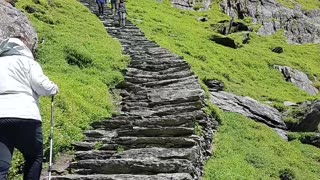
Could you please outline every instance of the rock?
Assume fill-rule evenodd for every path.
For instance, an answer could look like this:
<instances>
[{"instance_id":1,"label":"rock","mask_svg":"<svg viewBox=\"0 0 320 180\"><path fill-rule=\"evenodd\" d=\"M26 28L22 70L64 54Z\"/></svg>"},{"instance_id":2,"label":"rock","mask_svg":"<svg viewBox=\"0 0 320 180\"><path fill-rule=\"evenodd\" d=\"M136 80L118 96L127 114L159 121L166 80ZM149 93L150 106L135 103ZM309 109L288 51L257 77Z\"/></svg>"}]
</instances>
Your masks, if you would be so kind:
<instances>
[{"instance_id":1,"label":"rock","mask_svg":"<svg viewBox=\"0 0 320 180\"><path fill-rule=\"evenodd\" d=\"M320 135L318 132L317 136L316 136L312 139L311 140L310 144L311 144L319 148L320 148Z\"/></svg>"},{"instance_id":2,"label":"rock","mask_svg":"<svg viewBox=\"0 0 320 180\"><path fill-rule=\"evenodd\" d=\"M28 44L26 45L29 47L36 47L37 39L37 35L35 30L31 25L26 16L20 11L15 8L4 0L0 0L0 42L7 38L14 36L20 35L26 38Z\"/></svg>"},{"instance_id":3,"label":"rock","mask_svg":"<svg viewBox=\"0 0 320 180\"><path fill-rule=\"evenodd\" d=\"M319 133L315 136L307 137L303 139L300 140L301 142L305 144L309 144L314 146L320 148L320 135Z\"/></svg>"},{"instance_id":4,"label":"rock","mask_svg":"<svg viewBox=\"0 0 320 180\"><path fill-rule=\"evenodd\" d=\"M281 47L276 47L272 49L272 53L273 52L280 54L283 53L283 48Z\"/></svg>"},{"instance_id":5,"label":"rock","mask_svg":"<svg viewBox=\"0 0 320 180\"><path fill-rule=\"evenodd\" d=\"M284 106L296 106L298 104L288 101L286 101L282 104L284 104Z\"/></svg>"},{"instance_id":6,"label":"rock","mask_svg":"<svg viewBox=\"0 0 320 180\"><path fill-rule=\"evenodd\" d=\"M203 22L209 21L208 20L208 18L206 17L200 17L196 20Z\"/></svg>"},{"instance_id":7,"label":"rock","mask_svg":"<svg viewBox=\"0 0 320 180\"><path fill-rule=\"evenodd\" d=\"M210 92L211 96L210 98L210 102L218 106L220 109L231 112L235 112L243 115L249 118L253 119L257 121L265 124L270 127L284 130L287 129L287 128L281 117L281 115L279 111L273 108L266 105L261 104L253 99L246 97L237 96L233 94L222 91L218 91L220 92Z\"/></svg>"},{"instance_id":8,"label":"rock","mask_svg":"<svg viewBox=\"0 0 320 180\"><path fill-rule=\"evenodd\" d=\"M87 160L80 160L71 164L70 167L79 170L75 171L77 174L86 174L90 173L91 174L151 174L155 175L159 173L187 173L194 174L191 172L195 171L191 162L191 161L184 159L174 159L162 160L154 158L142 159L133 159L130 158L126 159L117 159L97 160L93 159Z\"/></svg>"},{"instance_id":9,"label":"rock","mask_svg":"<svg viewBox=\"0 0 320 180\"><path fill-rule=\"evenodd\" d=\"M214 92L221 91L222 91L224 87L224 85L221 81L215 80L207 80L203 82L208 86L208 87L210 91L216 91Z\"/></svg>"},{"instance_id":10,"label":"rock","mask_svg":"<svg viewBox=\"0 0 320 180\"><path fill-rule=\"evenodd\" d=\"M302 72L291 68L287 66L284 66L274 65L274 68L280 71L283 75L286 81L291 82L295 85L300 89L312 95L315 95L320 92L316 89L313 85L312 87L312 83L307 76L307 75Z\"/></svg>"},{"instance_id":11,"label":"rock","mask_svg":"<svg viewBox=\"0 0 320 180\"><path fill-rule=\"evenodd\" d=\"M228 47L232 48L237 49L238 47L237 43L235 42L236 41L228 37L225 37L212 35L210 38L210 40L218 44Z\"/></svg>"},{"instance_id":12,"label":"rock","mask_svg":"<svg viewBox=\"0 0 320 180\"><path fill-rule=\"evenodd\" d=\"M289 141L296 140L296 139L300 141L301 143L313 145L314 146L320 148L320 133L301 133L293 132L295 133L290 133L288 137L289 137Z\"/></svg>"},{"instance_id":13,"label":"rock","mask_svg":"<svg viewBox=\"0 0 320 180\"><path fill-rule=\"evenodd\" d=\"M211 4L212 0L206 0L195 2L197 1L189 0L171 0L172 6L179 9L193 11L205 11L209 9Z\"/></svg>"},{"instance_id":14,"label":"rock","mask_svg":"<svg viewBox=\"0 0 320 180\"><path fill-rule=\"evenodd\" d=\"M316 132L319 130L320 118L320 100L318 100L314 102L313 101L312 105L307 108L308 109L307 112L294 129L295 131L312 132Z\"/></svg>"},{"instance_id":15,"label":"rock","mask_svg":"<svg viewBox=\"0 0 320 180\"><path fill-rule=\"evenodd\" d=\"M32 13L36 12L36 9L30 6L26 6L24 9L28 12L26 13Z\"/></svg>"},{"instance_id":16,"label":"rock","mask_svg":"<svg viewBox=\"0 0 320 180\"><path fill-rule=\"evenodd\" d=\"M278 4L273 0L245 0L247 1L239 0L223 0L221 4L222 11L230 16L230 17L235 18L243 19L249 16L254 24L260 24L263 26L258 30L258 34L263 35L271 35L275 33L280 30L284 30L284 34L286 37L288 43L296 44L315 43L320 43L320 20L319 16L320 12L319 10L315 10L308 12L303 12L298 5L294 9L290 9Z\"/></svg>"},{"instance_id":17,"label":"rock","mask_svg":"<svg viewBox=\"0 0 320 180\"><path fill-rule=\"evenodd\" d=\"M288 136L287 131L283 130L284 129L273 128L274 131L283 139L287 141L288 141Z\"/></svg>"},{"instance_id":18,"label":"rock","mask_svg":"<svg viewBox=\"0 0 320 180\"><path fill-rule=\"evenodd\" d=\"M99 180L170 180L192 180L194 179L190 174L186 173L159 173L161 174L153 175L138 175L128 174L108 175L102 175L98 174L94 175L75 175L59 176L53 177L52 180ZM46 178L42 180L46 180L48 178Z\"/></svg>"},{"instance_id":19,"label":"rock","mask_svg":"<svg viewBox=\"0 0 320 180\"><path fill-rule=\"evenodd\" d=\"M248 44L251 38L250 37L250 33L245 33L243 37L242 43L244 44Z\"/></svg>"}]
</instances>

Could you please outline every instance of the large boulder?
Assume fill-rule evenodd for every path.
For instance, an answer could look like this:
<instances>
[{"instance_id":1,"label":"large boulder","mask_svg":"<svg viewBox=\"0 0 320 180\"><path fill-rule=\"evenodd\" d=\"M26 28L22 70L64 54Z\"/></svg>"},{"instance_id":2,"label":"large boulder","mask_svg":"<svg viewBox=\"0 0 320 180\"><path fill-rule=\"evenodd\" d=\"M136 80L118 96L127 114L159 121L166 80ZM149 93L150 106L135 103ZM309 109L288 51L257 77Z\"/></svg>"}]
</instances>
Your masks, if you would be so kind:
<instances>
[{"instance_id":1,"label":"large boulder","mask_svg":"<svg viewBox=\"0 0 320 180\"><path fill-rule=\"evenodd\" d=\"M320 119L320 100L319 100L312 103L311 106L307 107L307 109L306 113L296 126L294 129L296 131L311 132L315 132L319 131Z\"/></svg>"},{"instance_id":2,"label":"large boulder","mask_svg":"<svg viewBox=\"0 0 320 180\"><path fill-rule=\"evenodd\" d=\"M320 92L314 87L306 74L302 72L291 68L287 66L284 66L274 65L274 68L280 71L283 75L286 81L293 83L296 86L300 89L312 95L315 95Z\"/></svg>"},{"instance_id":3,"label":"large boulder","mask_svg":"<svg viewBox=\"0 0 320 180\"><path fill-rule=\"evenodd\" d=\"M26 38L28 47L35 47L37 42L37 35L35 30L31 25L27 18L22 12L18 10L9 3L4 0L0 0L0 42L9 37L16 36L22 36Z\"/></svg>"},{"instance_id":4,"label":"large boulder","mask_svg":"<svg viewBox=\"0 0 320 180\"><path fill-rule=\"evenodd\" d=\"M211 91L210 94L211 94L210 101L212 103L219 107L221 109L226 111L238 113L262 123L263 123L272 128L280 129L284 130L288 128L286 126L282 119L280 112L274 108L271 107L260 103L252 98L246 97L237 96L233 94L226 92L222 91L216 92Z\"/></svg>"},{"instance_id":5,"label":"large boulder","mask_svg":"<svg viewBox=\"0 0 320 180\"><path fill-rule=\"evenodd\" d=\"M297 6L293 9L287 8L279 4L277 4L275 0L223 0L221 4L222 11L232 17L237 18L243 19L246 17L250 17L254 24L262 24L261 28L258 30L258 34L265 35L271 35L280 30L285 30L284 33L287 38L287 42L296 44L297 43L301 44L308 43L320 43L320 10L316 10L305 12Z\"/></svg>"}]
</instances>

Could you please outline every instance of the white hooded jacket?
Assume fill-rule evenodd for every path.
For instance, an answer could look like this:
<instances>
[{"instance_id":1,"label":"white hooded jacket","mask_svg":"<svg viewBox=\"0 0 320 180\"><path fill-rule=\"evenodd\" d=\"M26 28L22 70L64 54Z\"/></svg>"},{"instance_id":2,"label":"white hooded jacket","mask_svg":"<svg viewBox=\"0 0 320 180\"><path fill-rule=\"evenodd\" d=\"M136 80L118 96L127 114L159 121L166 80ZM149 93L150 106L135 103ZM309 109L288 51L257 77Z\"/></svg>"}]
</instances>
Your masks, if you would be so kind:
<instances>
[{"instance_id":1,"label":"white hooded jacket","mask_svg":"<svg viewBox=\"0 0 320 180\"><path fill-rule=\"evenodd\" d=\"M31 51L19 39L11 38L0 43L0 118L17 118L41 120L38 103L39 96L51 96L57 94L58 90L57 86L45 76L39 64L35 61Z\"/></svg>"}]
</instances>

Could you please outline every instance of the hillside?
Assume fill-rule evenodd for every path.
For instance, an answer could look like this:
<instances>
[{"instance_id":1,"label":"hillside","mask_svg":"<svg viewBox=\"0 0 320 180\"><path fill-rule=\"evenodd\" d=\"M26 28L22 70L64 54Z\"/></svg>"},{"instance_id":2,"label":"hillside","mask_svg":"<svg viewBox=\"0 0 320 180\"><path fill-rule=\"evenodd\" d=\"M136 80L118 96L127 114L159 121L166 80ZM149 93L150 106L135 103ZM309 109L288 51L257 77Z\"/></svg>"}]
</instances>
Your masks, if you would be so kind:
<instances>
[{"instance_id":1,"label":"hillside","mask_svg":"<svg viewBox=\"0 0 320 180\"><path fill-rule=\"evenodd\" d=\"M237 49L222 46L209 40L210 35L216 34L211 25L231 18L220 12L220 1L213 1L212 9L207 12L191 12L174 9L168 1L161 1L155 2L146 0L142 0L137 3L129 1L129 19L144 31L147 36L161 45L184 57L201 80L214 79L222 81L225 85L225 90L238 95L249 96L262 102L273 101L273 106L282 110L284 101L301 102L309 99L320 98L308 95L283 79L280 73L271 68L273 64L286 65L300 70L311 76L319 77L319 56L320 48L319 44L293 45L288 45L281 31L271 36L260 36L254 33L250 33L250 42ZM298 142L285 142L272 131L262 125L251 122L247 122L246 118L230 113L221 112L221 124L215 138L214 155L207 163L205 171L205 179L278 179L282 173L299 179L319 179L320 175L319 162L320 149L306 145L302 145ZM315 1L297 1L305 9L314 9L319 7L319 3ZM277 46L283 47L285 51L281 54L273 53L271 49ZM288 7L294 8L294 4L287 1L277 1ZM234 33L233 38L241 40L243 33ZM208 18L205 22L197 21L201 17ZM248 24L248 19L238 21Z\"/></svg>"},{"instance_id":2,"label":"hillside","mask_svg":"<svg viewBox=\"0 0 320 180\"><path fill-rule=\"evenodd\" d=\"M289 66L305 73L317 84L320 77L319 64L320 44L288 45L281 31L269 36L262 36L255 33L260 25L252 25L251 19L235 20L253 28L254 32L250 33L250 41L246 44L240 43L244 33L234 33L230 35L239 44L239 48L235 49L220 45L210 40L211 35L219 35L213 27L221 21L229 21L230 17L220 11L220 1L214 1L210 10L205 12L194 12L179 10L172 7L169 1L138 0L140 1L127 1L128 17L131 22L141 29L149 40L153 40L159 45L184 58L201 81L214 79L223 82L225 91L238 95L251 97L263 103L270 103L281 112L287 108L282 103L288 101L297 103L309 100L319 99L319 95L315 96L310 95L284 80L280 72L272 68L274 64ZM127 66L129 59L121 55L120 43L111 38L106 32L96 17L77 1L54 0L53 6L49 6L45 0L27 0L18 2L17 6L27 14L38 33L39 38L45 41L38 46L37 57L47 75L58 84L61 92L56 99L55 155L71 148L71 142L78 141L82 138L82 131L87 128L91 122L116 114L116 103L117 95L111 95L110 90L123 79L121 73ZM206 163L204 179L277 179L285 177L297 179L320 179L320 150L312 146L302 144L297 141L286 142L264 125L251 121L241 115L215 110L221 123L219 129L215 135L213 156ZM303 1L299 0L302 9L310 10L319 8L319 1L315 0ZM43 119L49 119L49 99L42 98L41 104ZM279 1L278 2L289 8L295 7L293 1ZM270 50L278 46L283 47L284 52L280 54L275 53ZM44 139L48 139L48 120L44 125ZM26 13L29 8L36 10L31 13ZM205 17L207 21L203 22L197 19ZM48 154L48 142L45 142L46 148ZM206 86L201 82L204 89L208 92ZM13 170L13 174L18 172Z\"/></svg>"}]
</instances>

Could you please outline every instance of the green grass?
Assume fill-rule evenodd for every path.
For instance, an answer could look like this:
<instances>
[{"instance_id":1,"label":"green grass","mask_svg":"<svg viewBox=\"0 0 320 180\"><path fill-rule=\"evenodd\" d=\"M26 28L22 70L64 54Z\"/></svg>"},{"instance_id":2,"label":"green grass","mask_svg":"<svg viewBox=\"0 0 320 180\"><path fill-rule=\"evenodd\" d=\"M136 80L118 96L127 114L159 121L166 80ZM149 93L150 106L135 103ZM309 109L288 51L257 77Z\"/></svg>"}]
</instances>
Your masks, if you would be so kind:
<instances>
[{"instance_id":1,"label":"green grass","mask_svg":"<svg viewBox=\"0 0 320 180\"><path fill-rule=\"evenodd\" d=\"M320 1L316 0L277 0L275 1L289 8L293 9L297 4L301 6L302 10L306 10L306 11L310 10L319 9L320 7Z\"/></svg>"},{"instance_id":2,"label":"green grass","mask_svg":"<svg viewBox=\"0 0 320 180\"><path fill-rule=\"evenodd\" d=\"M214 79L222 81L225 85L225 90L238 95L249 96L262 102L271 101L276 108L282 110L284 101L300 102L319 98L320 96L311 96L284 80L280 72L273 69L273 64L286 65L304 72L308 75L311 80L320 79L319 62L320 45L309 44L303 45L287 45L281 31L272 36L265 37L250 33L251 39L249 44L244 44L238 49L233 49L216 44L209 40L209 36L217 34L211 25L223 20L231 19L220 12L218 3L214 2L211 10L207 12L189 12L172 8L168 0L160 2L149 0L140 0L138 4L132 1L127 2L129 18L133 23L140 27L147 37L173 52L184 57L201 80ZM320 150L296 141L289 143L284 141L275 133L263 125L250 121L242 116L229 113L221 113L218 117L223 124L216 134L216 141L214 155L206 164L205 173L205 179L277 179L281 178L310 179L320 179ZM284 47L284 52L280 54L273 53L271 49L277 46ZM238 41L242 38L243 34L237 33L230 36ZM200 17L208 17L208 22L200 22L196 20ZM247 19L243 23L247 24L251 20ZM256 30L260 26L252 26Z\"/></svg>"},{"instance_id":3,"label":"green grass","mask_svg":"<svg viewBox=\"0 0 320 180\"><path fill-rule=\"evenodd\" d=\"M320 178L320 153L319 149L308 145L302 145L300 142L296 141L287 142L283 140L267 126L260 124L239 115L231 113L221 113L222 123L215 138L214 155L207 163L205 167L205 171L204 180L222 180L226 179L231 180L235 179L240 180L275 179L279 179L281 173L288 172L296 179L301 180L315 180Z\"/></svg>"},{"instance_id":4,"label":"green grass","mask_svg":"<svg viewBox=\"0 0 320 180\"><path fill-rule=\"evenodd\" d=\"M60 91L55 100L54 152L57 153L70 148L71 143L81 139L83 130L88 128L90 122L98 120L104 117L109 117L114 113L116 113L112 95L109 93L109 89L123 79L121 72L126 66L128 62L128 58L122 56L120 44L109 36L96 16L92 14L76 0L55 0L53 5L49 6L46 0L40 0L38 4L36 0L19 1L17 5L19 9L23 10L28 6L32 7L38 11L32 14L26 13L37 31L39 38L45 40L43 44L39 44L37 51L37 60L43 68L45 74L58 85ZM45 154L48 155L48 148L49 143L48 139L50 122L50 98L42 98L40 104L43 121L44 134Z\"/></svg>"},{"instance_id":5,"label":"green grass","mask_svg":"<svg viewBox=\"0 0 320 180\"><path fill-rule=\"evenodd\" d=\"M287 101L299 102L308 99L313 99L313 97L302 91L290 83L286 82L283 78L280 72L273 69L273 64L287 65L307 73L311 77L320 77L320 71L318 70L320 59L318 55L320 51L320 45L287 45L285 40L281 32L269 37L264 37L251 33L251 39L249 44L244 44L242 48L237 49L233 49L219 45L209 40L210 36L217 33L211 28L211 24L215 24L219 21L224 20L228 20L230 18L219 12L218 4L215 3L209 12L188 12L172 8L169 1L165 1L158 3L151 0L141 0L137 3L129 1L127 4L129 11L129 18L143 30L149 39L154 40L162 46L184 57L188 63L192 66L192 70L198 75L200 79L217 79L223 81L226 86L226 90L239 95L249 96L260 101L273 101L276 103L281 103ZM284 53L278 54L271 52L271 48L278 46L284 47ZM205 16L209 18L208 22L199 22L196 18ZM243 34L239 33L231 35L236 39L242 38Z\"/></svg>"}]
</instances>

